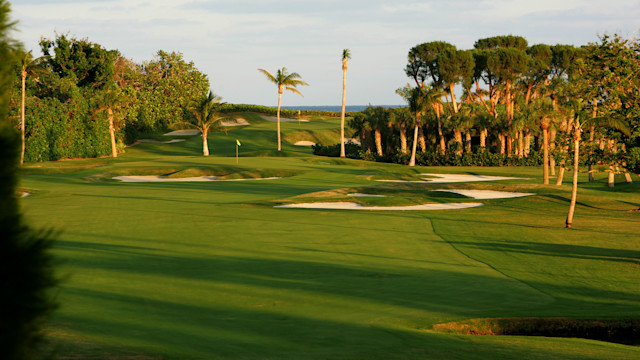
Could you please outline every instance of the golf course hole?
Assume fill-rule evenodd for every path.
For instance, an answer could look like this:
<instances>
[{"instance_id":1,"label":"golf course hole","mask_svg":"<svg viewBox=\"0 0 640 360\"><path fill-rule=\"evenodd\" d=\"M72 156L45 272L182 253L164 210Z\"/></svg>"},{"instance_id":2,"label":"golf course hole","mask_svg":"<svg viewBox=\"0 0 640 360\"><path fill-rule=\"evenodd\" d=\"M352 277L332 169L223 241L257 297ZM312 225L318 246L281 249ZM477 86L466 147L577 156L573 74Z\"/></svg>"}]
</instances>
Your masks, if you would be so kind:
<instances>
[{"instance_id":1,"label":"golf course hole","mask_svg":"<svg viewBox=\"0 0 640 360\"><path fill-rule=\"evenodd\" d=\"M472 319L467 321L438 324L433 327L434 331L447 333L471 335L506 335L575 338L581 338L630 345L640 345L640 319L582 319L560 318L496 318L492 319Z\"/></svg>"}]
</instances>

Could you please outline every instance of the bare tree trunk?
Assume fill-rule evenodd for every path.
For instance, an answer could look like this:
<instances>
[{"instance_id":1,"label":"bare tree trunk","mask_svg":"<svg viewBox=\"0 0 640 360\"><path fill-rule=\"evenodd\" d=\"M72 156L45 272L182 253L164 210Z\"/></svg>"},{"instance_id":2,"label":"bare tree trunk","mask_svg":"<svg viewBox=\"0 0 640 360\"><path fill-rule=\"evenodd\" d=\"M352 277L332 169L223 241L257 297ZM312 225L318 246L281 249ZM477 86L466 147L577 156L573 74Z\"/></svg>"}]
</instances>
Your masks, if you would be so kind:
<instances>
[{"instance_id":1,"label":"bare tree trunk","mask_svg":"<svg viewBox=\"0 0 640 360\"><path fill-rule=\"evenodd\" d=\"M463 151L463 147L462 134L460 130L454 129L454 137L457 147L455 151L456 155L462 155Z\"/></svg>"},{"instance_id":2,"label":"bare tree trunk","mask_svg":"<svg viewBox=\"0 0 640 360\"><path fill-rule=\"evenodd\" d=\"M280 118L281 100L282 94L282 90L280 86L278 99L277 118L277 140L278 142L277 147L278 151L281 151L281 137Z\"/></svg>"},{"instance_id":3,"label":"bare tree trunk","mask_svg":"<svg viewBox=\"0 0 640 360\"><path fill-rule=\"evenodd\" d=\"M410 159L409 166L415 166L415 162L417 146L419 129L419 125L417 121L414 130L414 136L413 140L411 157Z\"/></svg>"},{"instance_id":4,"label":"bare tree trunk","mask_svg":"<svg viewBox=\"0 0 640 360\"><path fill-rule=\"evenodd\" d=\"M376 129L374 133L375 137L375 142L377 154L380 156L383 156L382 143L381 133L379 129Z\"/></svg>"},{"instance_id":5,"label":"bare tree trunk","mask_svg":"<svg viewBox=\"0 0 640 360\"><path fill-rule=\"evenodd\" d=\"M595 127L593 124L590 128L589 141L590 149L589 151L590 159L593 153L592 148L593 144L594 146ZM592 110L592 116L593 118L597 117L597 110L598 102L596 97L592 101L593 105ZM588 169L589 182L593 182L594 181L593 170L593 164L590 163Z\"/></svg>"},{"instance_id":6,"label":"bare tree trunk","mask_svg":"<svg viewBox=\"0 0 640 360\"><path fill-rule=\"evenodd\" d=\"M569 211L566 221L566 228L571 228L577 199L577 195L579 166L579 155L580 133L580 127L576 126L575 130L574 139L574 167L573 172L572 193Z\"/></svg>"},{"instance_id":7,"label":"bare tree trunk","mask_svg":"<svg viewBox=\"0 0 640 360\"><path fill-rule=\"evenodd\" d=\"M615 172L613 168L614 167L610 167L610 171L608 173L608 187L610 188L614 188L615 186Z\"/></svg>"},{"instance_id":8,"label":"bare tree trunk","mask_svg":"<svg viewBox=\"0 0 640 360\"><path fill-rule=\"evenodd\" d=\"M112 151L112 157L116 158L117 156L117 149L115 135L114 118L113 114L113 110L109 107L107 110L108 115L108 119L110 136Z\"/></svg>"},{"instance_id":9,"label":"bare tree trunk","mask_svg":"<svg viewBox=\"0 0 640 360\"><path fill-rule=\"evenodd\" d=\"M471 134L470 132L466 132L465 137L465 150L467 153L471 153Z\"/></svg>"},{"instance_id":10,"label":"bare tree trunk","mask_svg":"<svg viewBox=\"0 0 640 360\"><path fill-rule=\"evenodd\" d=\"M555 148L556 130L550 129L549 149L552 153ZM554 156L550 156L549 162L550 168L550 174L552 175L556 175L555 167L556 163L555 158Z\"/></svg>"},{"instance_id":11,"label":"bare tree trunk","mask_svg":"<svg viewBox=\"0 0 640 360\"><path fill-rule=\"evenodd\" d=\"M520 158L524 157L524 151L525 153L524 146L525 145L524 138L524 131L522 130L521 129L518 133L518 157Z\"/></svg>"},{"instance_id":12,"label":"bare tree trunk","mask_svg":"<svg viewBox=\"0 0 640 360\"><path fill-rule=\"evenodd\" d=\"M485 128L480 131L480 146L483 151L486 147L486 141L487 133L487 129Z\"/></svg>"},{"instance_id":13,"label":"bare tree trunk","mask_svg":"<svg viewBox=\"0 0 640 360\"><path fill-rule=\"evenodd\" d=\"M347 68L346 65L346 61L343 60L343 89L342 100L341 123L341 128L340 153L340 157L346 157L345 152L345 137L344 133L345 121L346 94L346 72Z\"/></svg>"},{"instance_id":14,"label":"bare tree trunk","mask_svg":"<svg viewBox=\"0 0 640 360\"><path fill-rule=\"evenodd\" d=\"M532 130L528 129L525 131L524 138L524 156L527 157L529 156L531 149L531 131Z\"/></svg>"},{"instance_id":15,"label":"bare tree trunk","mask_svg":"<svg viewBox=\"0 0 640 360\"><path fill-rule=\"evenodd\" d=\"M202 130L203 148L203 156L209 156L208 140L207 138L208 132L209 131L205 130L203 132Z\"/></svg>"},{"instance_id":16,"label":"bare tree trunk","mask_svg":"<svg viewBox=\"0 0 640 360\"><path fill-rule=\"evenodd\" d=\"M404 154L408 153L407 152L407 141L406 130L404 125L402 125L401 124L399 134L400 132L401 148L401 152Z\"/></svg>"},{"instance_id":17,"label":"bare tree trunk","mask_svg":"<svg viewBox=\"0 0 640 360\"><path fill-rule=\"evenodd\" d=\"M556 185L562 185L564 173L565 172L564 161L562 161L559 168L558 173L556 180Z\"/></svg>"},{"instance_id":18,"label":"bare tree trunk","mask_svg":"<svg viewBox=\"0 0 640 360\"><path fill-rule=\"evenodd\" d=\"M542 127L543 137L543 184L546 184L545 185L549 184L549 159L548 132L548 128L544 126Z\"/></svg>"},{"instance_id":19,"label":"bare tree trunk","mask_svg":"<svg viewBox=\"0 0 640 360\"><path fill-rule=\"evenodd\" d=\"M421 150L424 154L427 150L425 137L423 131L421 127L419 130L419 134L418 141L420 145L421 149Z\"/></svg>"}]
</instances>

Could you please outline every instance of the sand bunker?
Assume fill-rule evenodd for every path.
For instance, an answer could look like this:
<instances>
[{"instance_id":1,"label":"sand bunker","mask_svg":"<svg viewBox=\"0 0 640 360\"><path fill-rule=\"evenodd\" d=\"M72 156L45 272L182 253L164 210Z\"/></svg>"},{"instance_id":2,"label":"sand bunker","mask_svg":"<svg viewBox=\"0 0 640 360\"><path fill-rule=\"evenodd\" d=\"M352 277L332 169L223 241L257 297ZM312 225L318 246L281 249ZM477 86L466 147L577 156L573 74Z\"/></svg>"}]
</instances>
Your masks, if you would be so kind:
<instances>
[{"instance_id":1,"label":"sand bunker","mask_svg":"<svg viewBox=\"0 0 640 360\"><path fill-rule=\"evenodd\" d=\"M147 175L142 176L118 176L111 178L123 182L199 182L222 181L242 181L265 180L270 180L279 179L279 177L259 178L233 179L219 179L219 177L215 176L186 177L182 178L168 178L164 176Z\"/></svg>"},{"instance_id":2,"label":"sand bunker","mask_svg":"<svg viewBox=\"0 0 640 360\"><path fill-rule=\"evenodd\" d=\"M223 121L220 122L220 125L226 127L243 126L247 126L251 124L245 119L243 118L234 118L236 119L231 119Z\"/></svg>"},{"instance_id":3,"label":"sand bunker","mask_svg":"<svg viewBox=\"0 0 640 360\"><path fill-rule=\"evenodd\" d=\"M511 192L488 190L475 190L453 189L439 189L432 191L448 192L455 193L476 199L493 199L512 198L528 196L536 194L528 193Z\"/></svg>"},{"instance_id":4,"label":"sand bunker","mask_svg":"<svg viewBox=\"0 0 640 360\"><path fill-rule=\"evenodd\" d=\"M310 141L298 141L293 145L298 146L314 146L315 144L314 142Z\"/></svg>"},{"instance_id":5,"label":"sand bunker","mask_svg":"<svg viewBox=\"0 0 640 360\"><path fill-rule=\"evenodd\" d=\"M414 211L419 210L423 211L428 210L455 210L483 206L483 203L445 203L427 204L403 206L363 206L360 204L353 202L319 202L315 203L303 203L275 206L275 208L291 208L314 209L345 210L356 210L379 211Z\"/></svg>"},{"instance_id":6,"label":"sand bunker","mask_svg":"<svg viewBox=\"0 0 640 360\"><path fill-rule=\"evenodd\" d=\"M424 178L421 180L377 180L383 182L390 182L413 183L446 183L469 182L489 181L512 180L526 180L526 178L507 177L495 176L480 175L460 174L440 174L424 173L420 175L437 177L435 178Z\"/></svg>"},{"instance_id":7,"label":"sand bunker","mask_svg":"<svg viewBox=\"0 0 640 360\"><path fill-rule=\"evenodd\" d=\"M187 129L185 130L178 130L163 134L165 135L163 136L191 136L200 134L200 130L194 129Z\"/></svg>"},{"instance_id":8,"label":"sand bunker","mask_svg":"<svg viewBox=\"0 0 640 360\"><path fill-rule=\"evenodd\" d=\"M309 122L309 120L303 119L297 120L299 119L294 119L290 118L280 117L280 121L283 122ZM277 122L277 116L274 116L260 115L262 118L268 121L275 122Z\"/></svg>"},{"instance_id":9,"label":"sand bunker","mask_svg":"<svg viewBox=\"0 0 640 360\"><path fill-rule=\"evenodd\" d=\"M186 141L186 139L174 139L166 141L160 141L153 139L139 139L134 143L129 146L131 146L138 145L136 144L143 143L156 143L167 144L181 142Z\"/></svg>"}]
</instances>

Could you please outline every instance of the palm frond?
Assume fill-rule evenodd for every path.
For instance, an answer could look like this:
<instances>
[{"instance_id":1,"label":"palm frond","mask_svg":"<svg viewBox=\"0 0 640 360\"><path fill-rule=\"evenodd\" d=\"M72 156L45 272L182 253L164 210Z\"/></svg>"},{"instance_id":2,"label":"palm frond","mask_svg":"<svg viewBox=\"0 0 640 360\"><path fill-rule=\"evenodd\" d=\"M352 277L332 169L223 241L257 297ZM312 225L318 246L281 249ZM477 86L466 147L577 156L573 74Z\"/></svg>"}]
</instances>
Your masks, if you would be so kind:
<instances>
[{"instance_id":1,"label":"palm frond","mask_svg":"<svg viewBox=\"0 0 640 360\"><path fill-rule=\"evenodd\" d=\"M258 71L259 71L265 75L270 81L276 84L278 83L277 79L271 73L266 70L262 69L258 69Z\"/></svg>"}]
</instances>

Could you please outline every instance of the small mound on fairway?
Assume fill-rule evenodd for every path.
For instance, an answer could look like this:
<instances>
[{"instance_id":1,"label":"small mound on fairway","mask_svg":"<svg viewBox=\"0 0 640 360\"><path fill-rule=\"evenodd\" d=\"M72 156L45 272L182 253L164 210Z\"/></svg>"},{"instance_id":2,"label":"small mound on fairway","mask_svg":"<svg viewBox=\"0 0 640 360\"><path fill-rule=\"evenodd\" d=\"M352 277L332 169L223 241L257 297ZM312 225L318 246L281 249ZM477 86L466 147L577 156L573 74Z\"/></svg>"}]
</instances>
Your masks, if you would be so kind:
<instances>
[{"instance_id":1,"label":"small mound on fairway","mask_svg":"<svg viewBox=\"0 0 640 360\"><path fill-rule=\"evenodd\" d=\"M200 130L192 129L187 129L185 130L178 130L163 134L165 135L163 136L191 136L200 134Z\"/></svg>"},{"instance_id":2,"label":"small mound on fairway","mask_svg":"<svg viewBox=\"0 0 640 360\"><path fill-rule=\"evenodd\" d=\"M276 206L274 208L291 208L314 209L345 210L356 210L379 211L400 211L431 210L453 210L476 207L483 206L483 203L443 203L427 204L403 206L363 206L360 204L353 202L317 202L315 203L301 203Z\"/></svg>"},{"instance_id":3,"label":"small mound on fairway","mask_svg":"<svg viewBox=\"0 0 640 360\"><path fill-rule=\"evenodd\" d=\"M440 189L432 191L447 192L454 193L476 199L494 199L513 198L533 195L535 194L530 193L508 192L504 191L484 190L476 190L454 189Z\"/></svg>"}]
</instances>

